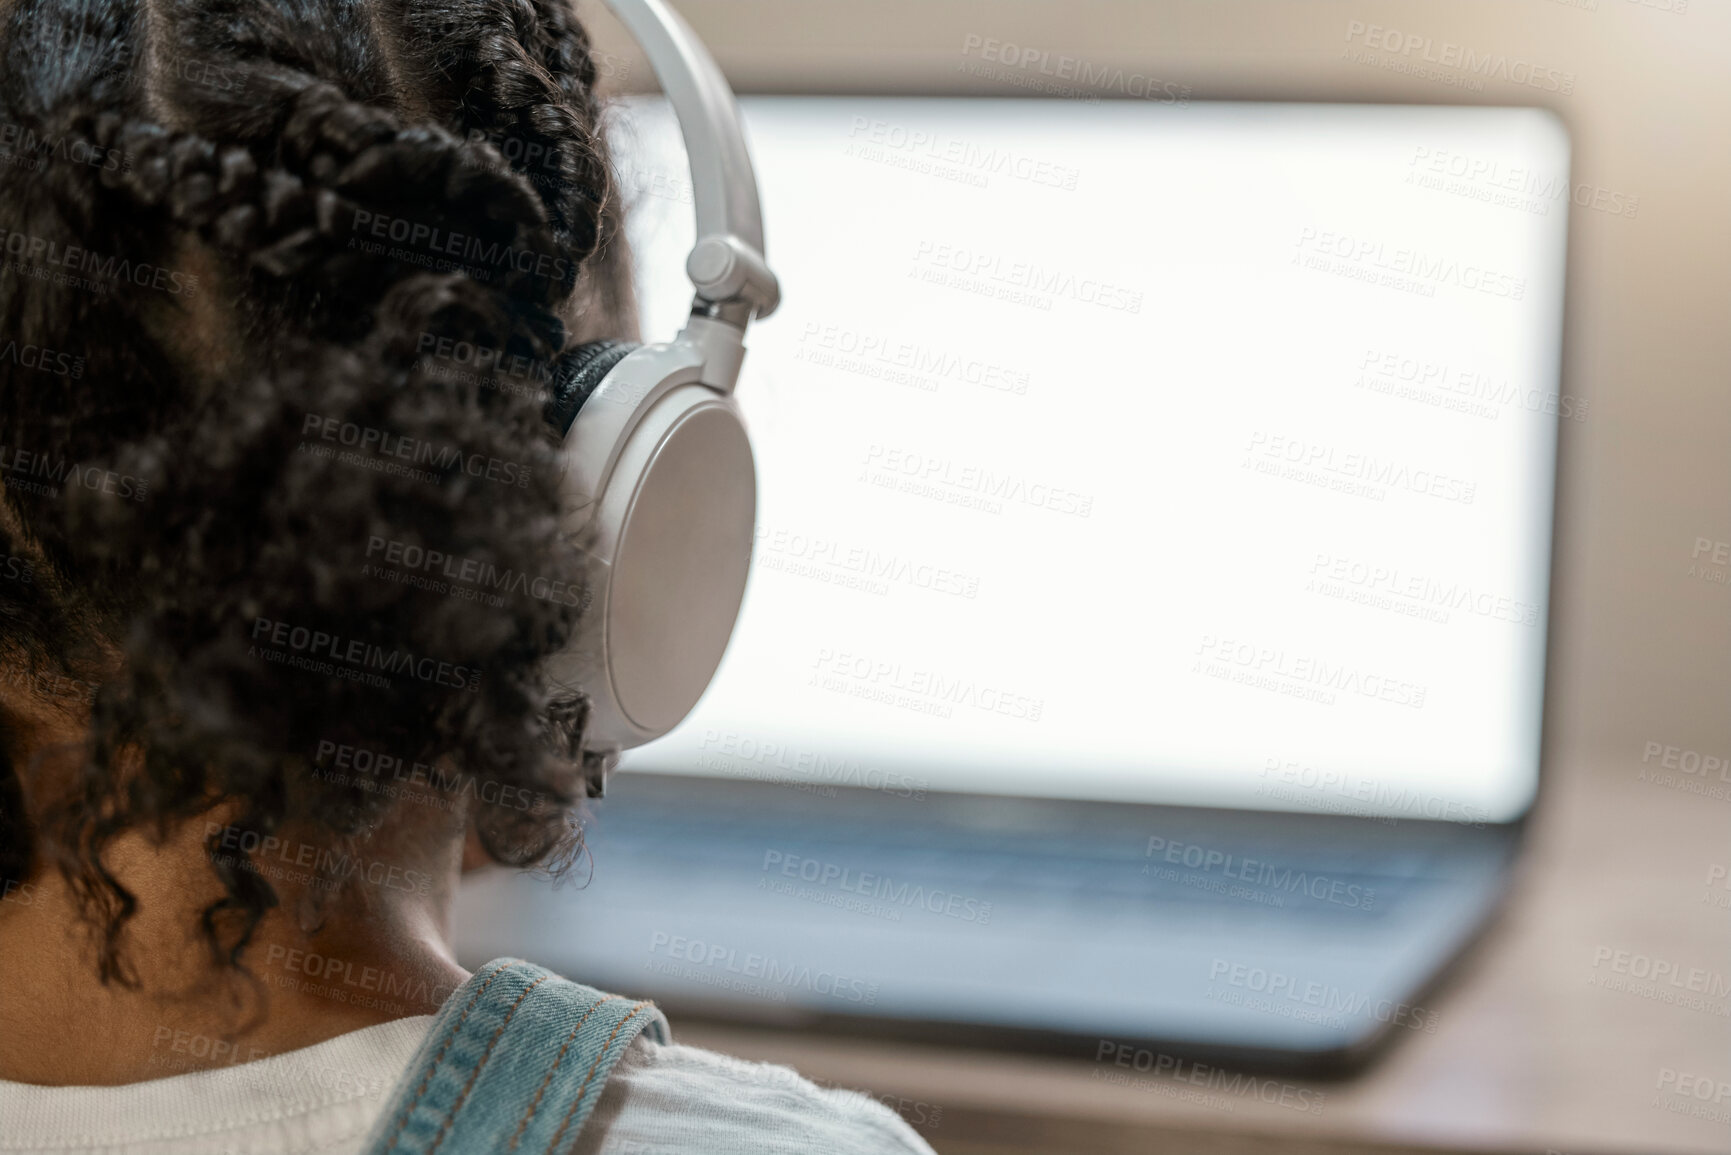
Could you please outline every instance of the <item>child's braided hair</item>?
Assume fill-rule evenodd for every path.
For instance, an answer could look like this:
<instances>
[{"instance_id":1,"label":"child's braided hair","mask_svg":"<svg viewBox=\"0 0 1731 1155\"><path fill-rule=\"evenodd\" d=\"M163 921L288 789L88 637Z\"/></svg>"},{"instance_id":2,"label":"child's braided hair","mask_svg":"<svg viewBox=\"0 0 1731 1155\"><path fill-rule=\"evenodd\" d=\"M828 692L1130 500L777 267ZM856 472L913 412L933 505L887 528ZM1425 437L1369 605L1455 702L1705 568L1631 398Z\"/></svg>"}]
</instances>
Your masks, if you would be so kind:
<instances>
[{"instance_id":1,"label":"child's braided hair","mask_svg":"<svg viewBox=\"0 0 1731 1155\"><path fill-rule=\"evenodd\" d=\"M292 825L344 846L365 838L392 802L379 766L434 766L450 797L469 797L480 841L497 861L564 867L578 850L585 704L580 692L543 685L537 662L567 642L581 607L578 552L558 534L555 462L541 409L552 368L577 339L606 332L605 304L628 299L618 203L602 132L590 42L561 0L19 0L0 3L0 662L12 696L90 712L90 746L60 753L73 785L47 798L11 731L0 736L0 878L59 868L98 927L104 980L132 981L119 947L137 900L104 866L103 850L128 829L164 830L225 800L243 808L236 825L259 838ZM205 912L203 930L218 960L233 965L277 894L247 861L211 855L227 895Z\"/></svg>"}]
</instances>

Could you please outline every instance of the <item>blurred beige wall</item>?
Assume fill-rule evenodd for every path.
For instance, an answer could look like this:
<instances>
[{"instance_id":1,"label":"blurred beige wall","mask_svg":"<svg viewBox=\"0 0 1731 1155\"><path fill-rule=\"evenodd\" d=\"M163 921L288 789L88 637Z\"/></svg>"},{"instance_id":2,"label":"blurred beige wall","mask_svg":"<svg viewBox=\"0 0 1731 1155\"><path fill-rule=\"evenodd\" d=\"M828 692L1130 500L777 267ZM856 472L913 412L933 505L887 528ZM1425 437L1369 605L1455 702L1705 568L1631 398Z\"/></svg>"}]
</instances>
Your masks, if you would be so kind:
<instances>
[{"instance_id":1,"label":"blurred beige wall","mask_svg":"<svg viewBox=\"0 0 1731 1155\"><path fill-rule=\"evenodd\" d=\"M1731 540L1731 0L1503 0L1339 3L1326 0L1017 0L967 4L936 0L681 0L677 5L708 42L739 92L898 92L1025 96L1027 82L1045 82L1036 63L1013 69L981 60L987 39L1043 51L1050 70L1061 56L1189 88L1189 98L1542 105L1558 113L1571 129L1576 196L1591 201L1595 188L1638 200L1634 217L1572 205L1563 392L1589 400L1587 419L1563 423L1551 712L1552 769L1591 763L1628 773L1650 740L1721 755L1731 752L1731 587L1725 584ZM1501 56L1539 69L1539 87L1490 76L1479 91L1379 66L1410 36L1425 38L1407 59ZM650 74L617 25L584 0L581 7L627 88L645 88ZM1716 569L1718 581L1688 574L1692 563Z\"/></svg>"}]
</instances>

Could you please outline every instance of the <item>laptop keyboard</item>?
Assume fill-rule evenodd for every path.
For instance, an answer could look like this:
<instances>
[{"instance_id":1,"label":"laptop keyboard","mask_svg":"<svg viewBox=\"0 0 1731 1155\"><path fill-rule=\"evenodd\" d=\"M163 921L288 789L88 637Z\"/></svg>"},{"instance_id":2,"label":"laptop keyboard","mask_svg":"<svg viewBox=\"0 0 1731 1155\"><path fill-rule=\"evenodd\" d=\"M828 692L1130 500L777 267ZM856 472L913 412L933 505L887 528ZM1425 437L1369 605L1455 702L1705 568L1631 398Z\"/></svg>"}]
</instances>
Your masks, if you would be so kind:
<instances>
[{"instance_id":1,"label":"laptop keyboard","mask_svg":"<svg viewBox=\"0 0 1731 1155\"><path fill-rule=\"evenodd\" d=\"M1152 904L1195 908L1253 906L1269 911L1339 912L1373 916L1397 903L1422 878L1406 864L1392 863L1387 871L1375 873L1343 869L1330 861L1285 854L1276 859L1250 851L1209 865L1191 867L1154 858L1107 858L1023 854L937 853L906 866L919 878L955 891L978 891L982 897L1005 895L1010 902L1094 905Z\"/></svg>"},{"instance_id":2,"label":"laptop keyboard","mask_svg":"<svg viewBox=\"0 0 1731 1155\"><path fill-rule=\"evenodd\" d=\"M918 831L852 830L843 827L793 834L786 825L737 820L719 831L715 822L660 821L653 827L592 831L591 842L599 866L629 868L640 855L654 859L655 869L778 876L781 866L796 858L857 873L864 872L1008 906L1059 904L1094 907L1155 906L1199 912L1211 908L1250 908L1276 918L1282 913L1376 919L1396 909L1414 890L1442 882L1447 871L1434 848L1346 847L1315 844L1202 841L1200 834L1111 852L1067 839L970 834L954 835L951 846L936 847Z\"/></svg>"}]
</instances>

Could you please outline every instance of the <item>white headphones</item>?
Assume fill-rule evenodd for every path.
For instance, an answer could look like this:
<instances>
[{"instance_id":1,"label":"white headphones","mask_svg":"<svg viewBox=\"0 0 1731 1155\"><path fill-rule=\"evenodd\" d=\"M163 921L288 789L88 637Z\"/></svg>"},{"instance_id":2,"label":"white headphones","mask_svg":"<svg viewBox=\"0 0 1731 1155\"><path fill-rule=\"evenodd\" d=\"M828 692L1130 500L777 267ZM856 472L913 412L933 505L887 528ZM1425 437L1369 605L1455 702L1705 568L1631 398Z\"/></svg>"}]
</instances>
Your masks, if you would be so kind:
<instances>
[{"instance_id":1,"label":"white headphones","mask_svg":"<svg viewBox=\"0 0 1731 1155\"><path fill-rule=\"evenodd\" d=\"M582 546L588 560L588 604L571 645L548 662L550 677L583 690L590 700L585 745L596 754L588 793L599 797L617 753L666 734L690 712L709 684L728 644L742 600L754 537L757 481L749 438L732 394L743 360L745 327L778 307L779 287L763 256L763 227L756 183L732 91L694 31L664 0L606 0L643 49L675 112L689 156L699 237L685 264L697 292L687 325L671 342L646 345L607 341L585 344L564 357L546 411L556 436L563 437L563 531Z\"/></svg>"}]
</instances>

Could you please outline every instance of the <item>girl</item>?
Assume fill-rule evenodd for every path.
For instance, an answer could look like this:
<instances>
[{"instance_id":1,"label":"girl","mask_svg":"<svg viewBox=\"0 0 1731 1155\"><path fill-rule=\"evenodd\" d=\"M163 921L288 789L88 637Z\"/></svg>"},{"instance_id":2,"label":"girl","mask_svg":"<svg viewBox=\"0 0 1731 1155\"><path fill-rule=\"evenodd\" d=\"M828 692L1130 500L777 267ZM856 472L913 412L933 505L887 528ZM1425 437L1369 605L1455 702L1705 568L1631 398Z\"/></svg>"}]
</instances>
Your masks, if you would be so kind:
<instances>
[{"instance_id":1,"label":"girl","mask_svg":"<svg viewBox=\"0 0 1731 1155\"><path fill-rule=\"evenodd\" d=\"M654 1006L604 995L510 959L467 973L448 948L451 898L461 869L490 862L563 873L582 853L577 811L598 756L585 748L586 698L537 675L583 613L579 558L558 532L558 470L542 412L579 342L636 329L589 39L562 0L0 0L0 861L0 1149L61 1152L664 1151L930 1151L899 1118L859 1094L820 1090L789 1072L673 1045Z\"/></svg>"}]
</instances>

